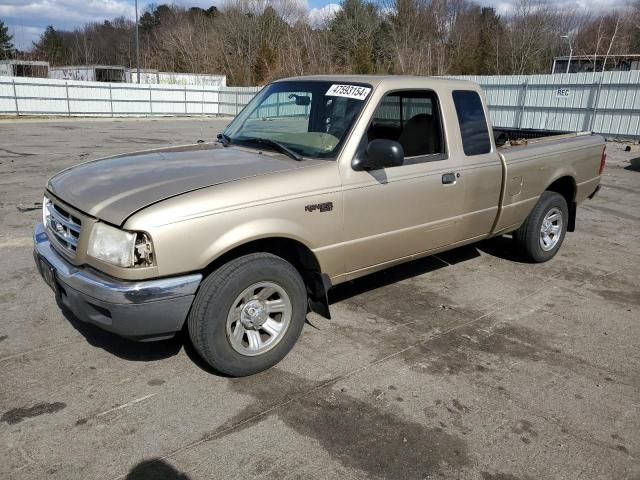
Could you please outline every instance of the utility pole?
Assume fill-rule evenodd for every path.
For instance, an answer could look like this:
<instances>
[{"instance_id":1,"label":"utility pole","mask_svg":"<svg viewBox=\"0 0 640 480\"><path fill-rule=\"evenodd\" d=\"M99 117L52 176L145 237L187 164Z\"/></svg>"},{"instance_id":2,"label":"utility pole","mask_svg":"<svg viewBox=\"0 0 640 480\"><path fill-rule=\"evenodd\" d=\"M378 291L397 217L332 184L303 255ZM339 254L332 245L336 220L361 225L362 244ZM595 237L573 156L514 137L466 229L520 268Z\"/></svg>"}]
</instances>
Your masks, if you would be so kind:
<instances>
[{"instance_id":1,"label":"utility pole","mask_svg":"<svg viewBox=\"0 0 640 480\"><path fill-rule=\"evenodd\" d=\"M139 43L139 32L138 9L138 0L135 0L135 30L136 50L136 54L137 76L137 83L140 84L140 66Z\"/></svg>"},{"instance_id":2,"label":"utility pole","mask_svg":"<svg viewBox=\"0 0 640 480\"><path fill-rule=\"evenodd\" d=\"M569 43L570 51L569 57L567 65L566 73L569 73L570 71L570 66L572 58L572 54L573 52L571 40L570 36L567 34L568 35L563 35L559 38L567 39Z\"/></svg>"}]
</instances>

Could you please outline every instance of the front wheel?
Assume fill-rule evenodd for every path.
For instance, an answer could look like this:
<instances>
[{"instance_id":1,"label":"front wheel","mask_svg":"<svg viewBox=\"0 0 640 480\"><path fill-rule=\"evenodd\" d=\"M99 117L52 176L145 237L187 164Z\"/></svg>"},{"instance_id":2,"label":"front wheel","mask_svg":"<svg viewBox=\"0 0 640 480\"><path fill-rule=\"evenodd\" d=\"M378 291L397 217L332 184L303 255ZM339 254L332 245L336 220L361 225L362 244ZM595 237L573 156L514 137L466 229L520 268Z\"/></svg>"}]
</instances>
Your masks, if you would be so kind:
<instances>
[{"instance_id":1,"label":"front wheel","mask_svg":"<svg viewBox=\"0 0 640 480\"><path fill-rule=\"evenodd\" d=\"M533 261L539 263L548 261L555 256L563 241L566 233L569 218L568 213L568 208L565 198L556 192L545 191L521 227L514 233L514 237L521 246L528 257Z\"/></svg>"},{"instance_id":2,"label":"front wheel","mask_svg":"<svg viewBox=\"0 0 640 480\"><path fill-rule=\"evenodd\" d=\"M299 273L290 263L279 257L265 253L255 253L234 259L209 275L203 282L197 295L188 318L189 335L197 352L215 370L231 376L244 376L253 374L269 368L279 362L293 347L303 328L307 311L307 299L305 285Z\"/></svg>"}]
</instances>

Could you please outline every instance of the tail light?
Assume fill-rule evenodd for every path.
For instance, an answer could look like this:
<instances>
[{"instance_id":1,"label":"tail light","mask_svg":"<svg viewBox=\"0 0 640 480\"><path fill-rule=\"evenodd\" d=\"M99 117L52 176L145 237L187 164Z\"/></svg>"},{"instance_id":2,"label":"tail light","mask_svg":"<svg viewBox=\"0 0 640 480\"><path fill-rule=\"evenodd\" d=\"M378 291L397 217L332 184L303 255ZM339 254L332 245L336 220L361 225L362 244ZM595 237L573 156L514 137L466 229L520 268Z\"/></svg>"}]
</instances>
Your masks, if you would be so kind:
<instances>
[{"instance_id":1,"label":"tail light","mask_svg":"<svg viewBox=\"0 0 640 480\"><path fill-rule=\"evenodd\" d=\"M603 148L602 154L601 157L599 171L599 175L602 175L604 168L605 168L607 155L606 150L606 144Z\"/></svg>"}]
</instances>

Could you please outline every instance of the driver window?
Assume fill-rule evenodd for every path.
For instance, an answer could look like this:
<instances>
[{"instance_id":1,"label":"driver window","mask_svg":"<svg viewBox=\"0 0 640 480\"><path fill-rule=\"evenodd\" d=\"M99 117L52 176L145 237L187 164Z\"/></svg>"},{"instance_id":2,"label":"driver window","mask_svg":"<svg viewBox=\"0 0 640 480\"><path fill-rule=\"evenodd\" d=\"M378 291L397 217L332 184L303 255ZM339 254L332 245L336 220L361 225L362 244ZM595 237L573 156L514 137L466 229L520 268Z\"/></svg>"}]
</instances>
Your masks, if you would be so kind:
<instances>
[{"instance_id":1,"label":"driver window","mask_svg":"<svg viewBox=\"0 0 640 480\"><path fill-rule=\"evenodd\" d=\"M415 163L427 161L441 160L446 158L441 119L437 98L435 93L431 91L402 91L391 93L385 96L377 107L367 133L368 141L376 139L386 139L396 141L402 145L405 155L405 159L415 159Z\"/></svg>"}]
</instances>

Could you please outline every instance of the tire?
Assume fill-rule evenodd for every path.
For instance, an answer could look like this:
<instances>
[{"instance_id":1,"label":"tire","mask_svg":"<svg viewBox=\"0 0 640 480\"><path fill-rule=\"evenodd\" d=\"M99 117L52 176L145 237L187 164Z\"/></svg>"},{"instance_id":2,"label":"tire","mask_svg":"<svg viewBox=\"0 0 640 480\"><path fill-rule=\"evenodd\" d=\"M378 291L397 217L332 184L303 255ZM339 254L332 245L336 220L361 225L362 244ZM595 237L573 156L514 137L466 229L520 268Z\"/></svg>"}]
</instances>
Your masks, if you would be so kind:
<instances>
[{"instance_id":1,"label":"tire","mask_svg":"<svg viewBox=\"0 0 640 480\"><path fill-rule=\"evenodd\" d=\"M251 375L272 367L285 357L297 341L304 325L307 311L307 295L305 285L299 273L290 263L279 257L266 253L253 253L234 259L211 273L202 283L189 313L187 326L190 338L197 352L207 364L220 373L234 377Z\"/></svg>"},{"instance_id":2,"label":"tire","mask_svg":"<svg viewBox=\"0 0 640 480\"><path fill-rule=\"evenodd\" d=\"M545 191L523 224L514 234L514 239L519 243L527 257L532 261L538 263L546 262L555 256L561 246L566 234L569 218L568 206L564 197L556 192Z\"/></svg>"}]
</instances>

